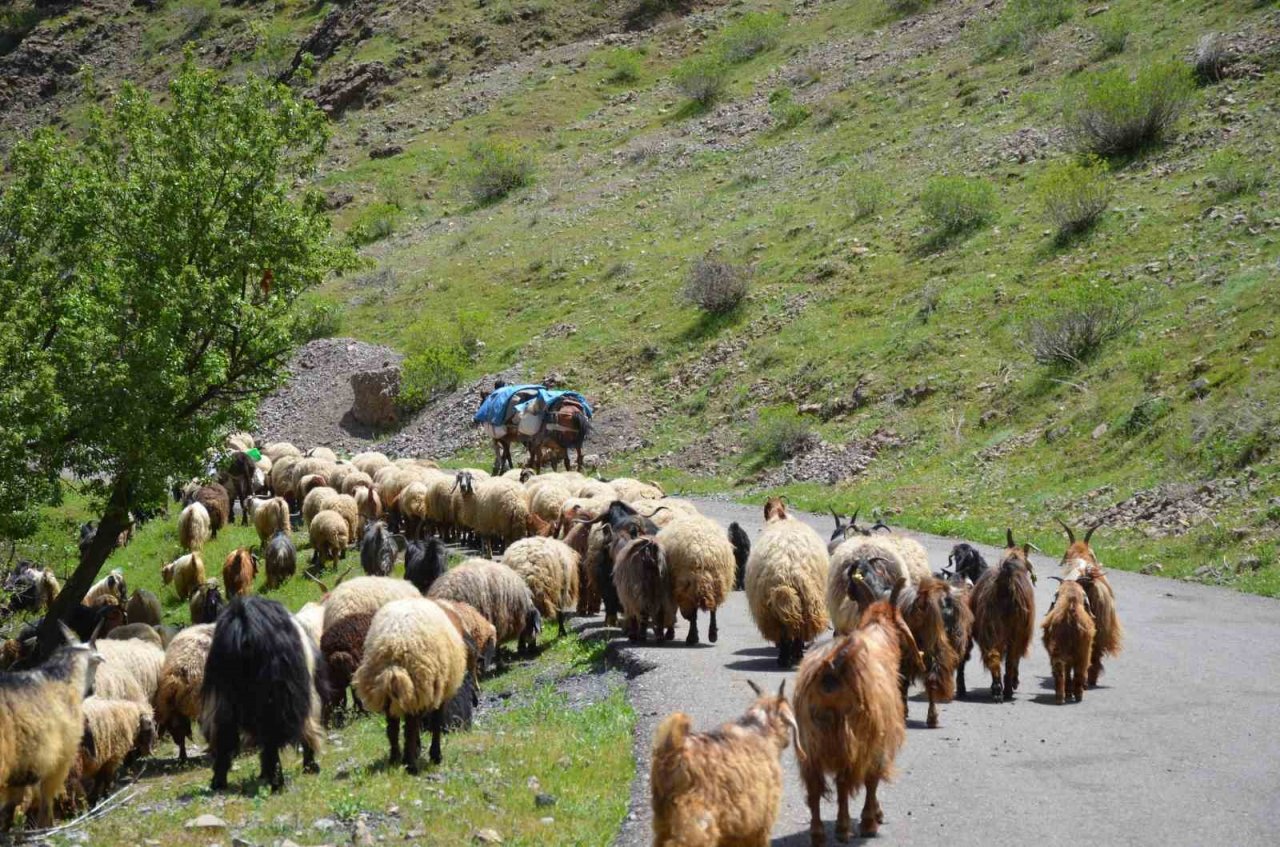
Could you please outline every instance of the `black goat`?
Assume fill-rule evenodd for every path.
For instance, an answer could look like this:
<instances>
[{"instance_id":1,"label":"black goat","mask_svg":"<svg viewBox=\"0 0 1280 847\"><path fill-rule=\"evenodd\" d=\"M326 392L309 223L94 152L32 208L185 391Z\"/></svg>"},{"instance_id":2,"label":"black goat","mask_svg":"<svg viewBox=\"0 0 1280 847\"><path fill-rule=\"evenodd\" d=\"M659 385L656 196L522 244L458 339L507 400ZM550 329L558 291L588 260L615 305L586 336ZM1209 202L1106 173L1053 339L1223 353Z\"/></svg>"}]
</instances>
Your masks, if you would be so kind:
<instances>
[{"instance_id":1,"label":"black goat","mask_svg":"<svg viewBox=\"0 0 1280 847\"><path fill-rule=\"evenodd\" d=\"M959 655L956 671L955 694L957 698L967 697L967 687L965 677L965 667L971 655L973 643L972 632L972 612L970 606L970 594L972 587L987 570L989 566L980 552L970 544L960 543L954 546L948 557L948 566L940 572L939 577L950 583L953 589L952 594L956 606L951 617L946 620L948 634Z\"/></svg>"},{"instance_id":2,"label":"black goat","mask_svg":"<svg viewBox=\"0 0 1280 847\"><path fill-rule=\"evenodd\" d=\"M751 551L751 544L750 539L745 530L737 523L733 521L728 528L728 536L734 550L735 564L735 577L734 590L741 590L745 589L745 567Z\"/></svg>"},{"instance_id":3,"label":"black goat","mask_svg":"<svg viewBox=\"0 0 1280 847\"><path fill-rule=\"evenodd\" d=\"M360 542L360 556L362 569L368 576L389 576L394 567L397 550L395 539L385 524L380 521L372 521L366 526Z\"/></svg>"},{"instance_id":4,"label":"black goat","mask_svg":"<svg viewBox=\"0 0 1280 847\"><path fill-rule=\"evenodd\" d=\"M423 541L407 540L405 550L405 569L404 578L413 584L425 596L433 583L447 570L447 561L448 551L446 545L439 537L432 536Z\"/></svg>"},{"instance_id":5,"label":"black goat","mask_svg":"<svg viewBox=\"0 0 1280 847\"><path fill-rule=\"evenodd\" d=\"M303 630L281 603L254 596L234 598L218 619L206 664L202 692L204 706L200 725L214 756L211 790L226 790L229 769L244 735L260 748L261 780L278 792L285 782L279 756L283 746L302 745L304 772L319 773L315 757L321 741L320 717L325 667Z\"/></svg>"}]
</instances>

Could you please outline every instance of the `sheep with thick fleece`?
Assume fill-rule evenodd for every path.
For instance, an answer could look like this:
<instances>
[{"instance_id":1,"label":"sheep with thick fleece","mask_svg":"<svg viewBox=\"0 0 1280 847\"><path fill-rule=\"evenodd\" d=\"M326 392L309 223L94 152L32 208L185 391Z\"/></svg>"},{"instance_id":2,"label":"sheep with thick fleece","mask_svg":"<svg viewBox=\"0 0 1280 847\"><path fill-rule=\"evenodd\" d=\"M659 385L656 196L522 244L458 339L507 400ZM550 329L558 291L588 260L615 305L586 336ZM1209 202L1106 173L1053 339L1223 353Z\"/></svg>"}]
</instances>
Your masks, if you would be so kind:
<instances>
[{"instance_id":1,"label":"sheep with thick fleece","mask_svg":"<svg viewBox=\"0 0 1280 847\"><path fill-rule=\"evenodd\" d=\"M424 538L430 519L430 492L426 483L416 479L401 489L397 503L397 508L402 519L405 535L410 538L419 539Z\"/></svg>"},{"instance_id":2,"label":"sheep with thick fleece","mask_svg":"<svg viewBox=\"0 0 1280 847\"><path fill-rule=\"evenodd\" d=\"M253 514L253 522L261 544L265 545L276 533L281 532L290 537L292 536L292 530L288 502L281 497L274 497L258 507Z\"/></svg>"},{"instance_id":3,"label":"sheep with thick fleece","mask_svg":"<svg viewBox=\"0 0 1280 847\"><path fill-rule=\"evenodd\" d=\"M882 522L877 522L872 529L881 531L875 537L895 548L906 569L904 576L911 583L917 583L933 575L929 565L927 550L920 542L909 536L893 530Z\"/></svg>"},{"instance_id":4,"label":"sheep with thick fleece","mask_svg":"<svg viewBox=\"0 0 1280 847\"><path fill-rule=\"evenodd\" d=\"M381 468L391 465L390 459L384 454L377 452L369 451L356 454L350 461L359 471L372 477Z\"/></svg>"},{"instance_id":5,"label":"sheep with thick fleece","mask_svg":"<svg viewBox=\"0 0 1280 847\"><path fill-rule=\"evenodd\" d=\"M855 535L842 542L831 556L826 588L827 609L836 633L845 635L855 629L862 612L850 594L849 584L856 574L866 577L868 568L876 570L886 585L893 585L899 578L907 578L907 568L901 557L898 546L885 537L871 537Z\"/></svg>"},{"instance_id":6,"label":"sheep with thick fleece","mask_svg":"<svg viewBox=\"0 0 1280 847\"><path fill-rule=\"evenodd\" d=\"M158 597L153 593L144 589L135 589L126 604L126 616L131 624L147 624L152 626L159 625L162 621L163 610Z\"/></svg>"},{"instance_id":7,"label":"sheep with thick fleece","mask_svg":"<svg viewBox=\"0 0 1280 847\"><path fill-rule=\"evenodd\" d=\"M339 491L344 494L355 495L357 490L362 487L372 489L374 484L371 476L354 468L351 471L343 476L340 483L336 486Z\"/></svg>"},{"instance_id":8,"label":"sheep with thick fleece","mask_svg":"<svg viewBox=\"0 0 1280 847\"><path fill-rule=\"evenodd\" d=\"M362 660L365 640L375 612L362 612L345 616L333 622L324 632L319 642L321 654L324 658L329 673L329 685L323 711L323 724L328 727L335 712L340 716L345 714L347 691Z\"/></svg>"},{"instance_id":9,"label":"sheep with thick fleece","mask_svg":"<svg viewBox=\"0 0 1280 847\"><path fill-rule=\"evenodd\" d=\"M766 525L751 551L746 568L746 590L752 617L763 637L778 645L780 666L789 667L801 658L805 644L827 628L829 619L824 596L829 566L826 544L816 532L806 524L789 516L780 500L771 497L765 507Z\"/></svg>"},{"instance_id":10,"label":"sheep with thick fleece","mask_svg":"<svg viewBox=\"0 0 1280 847\"><path fill-rule=\"evenodd\" d=\"M532 594L522 578L512 568L489 560L473 558L463 562L446 573L433 583L428 595L432 599L441 598L469 604L476 609L495 626L499 645L518 638L521 652L535 647L542 627L542 618L534 603Z\"/></svg>"},{"instance_id":11,"label":"sheep with thick fleece","mask_svg":"<svg viewBox=\"0 0 1280 847\"><path fill-rule=\"evenodd\" d=\"M496 628L478 610L466 603L439 598L432 598L448 614L468 645L468 669L477 679L493 667L496 658L497 636Z\"/></svg>"},{"instance_id":12,"label":"sheep with thick fleece","mask_svg":"<svg viewBox=\"0 0 1280 847\"><path fill-rule=\"evenodd\" d=\"M261 452L272 460L273 464L278 462L285 457L289 457L300 458L302 454L298 448L289 442L280 441L267 444L265 447L261 448Z\"/></svg>"},{"instance_id":13,"label":"sheep with thick fleece","mask_svg":"<svg viewBox=\"0 0 1280 847\"><path fill-rule=\"evenodd\" d=\"M103 660L103 665L97 672L95 693L106 699L128 699L150 703L157 689L166 652L153 644L134 639L128 640L98 640L96 647ZM126 676L136 683L140 696L123 680Z\"/></svg>"},{"instance_id":14,"label":"sheep with thick fleece","mask_svg":"<svg viewBox=\"0 0 1280 847\"><path fill-rule=\"evenodd\" d=\"M330 510L339 495L334 489L326 486L317 486L307 493L303 501L302 512L303 524L309 528L316 515L321 511Z\"/></svg>"},{"instance_id":15,"label":"sheep with thick fleece","mask_svg":"<svg viewBox=\"0 0 1280 847\"><path fill-rule=\"evenodd\" d=\"M294 614L295 618L315 643L319 644L322 638L325 609L323 603L308 602Z\"/></svg>"},{"instance_id":16,"label":"sheep with thick fleece","mask_svg":"<svg viewBox=\"0 0 1280 847\"><path fill-rule=\"evenodd\" d=\"M327 630L339 620L347 616L362 613L372 615L383 606L395 600L422 596L414 585L404 580L388 577L365 576L351 579L336 586L328 595L324 603L323 629Z\"/></svg>"},{"instance_id":17,"label":"sheep with thick fleece","mask_svg":"<svg viewBox=\"0 0 1280 847\"><path fill-rule=\"evenodd\" d=\"M62 628L71 643L56 650L46 662L34 670L12 673L0 671L0 832L10 831L17 807L33 791L36 810L32 820L38 828L52 825L54 802L62 790L76 758L83 734L83 700L94 687L96 670L102 659L93 646L76 643L68 628Z\"/></svg>"},{"instance_id":18,"label":"sheep with thick fleece","mask_svg":"<svg viewBox=\"0 0 1280 847\"><path fill-rule=\"evenodd\" d=\"M711 732L692 732L690 717L680 712L665 718L655 732L650 780L655 847L715 847L719 845L768 845L783 794L781 754L794 739L800 756L797 719L785 697L785 680L776 695L766 695L753 683L749 683L757 697L742 717Z\"/></svg>"},{"instance_id":19,"label":"sheep with thick fleece","mask_svg":"<svg viewBox=\"0 0 1280 847\"><path fill-rule=\"evenodd\" d=\"M665 641L673 639L676 609L669 567L661 546L650 535L632 539L627 535L620 535L615 541L613 553L614 559L613 577L623 614L623 627L631 641L644 641L648 625L653 625L655 640Z\"/></svg>"},{"instance_id":20,"label":"sheep with thick fleece","mask_svg":"<svg viewBox=\"0 0 1280 847\"><path fill-rule=\"evenodd\" d=\"M95 804L112 785L119 769L133 754L148 755L156 739L156 729L150 705L126 700L111 700L93 696L82 702L85 728L82 747L79 754L80 777L90 804Z\"/></svg>"},{"instance_id":21,"label":"sheep with thick fleece","mask_svg":"<svg viewBox=\"0 0 1280 847\"><path fill-rule=\"evenodd\" d=\"M339 495L327 504L327 508L340 514L347 523L348 531L348 537L353 543L359 538L360 516L359 505L354 497L350 495Z\"/></svg>"},{"instance_id":22,"label":"sheep with thick fleece","mask_svg":"<svg viewBox=\"0 0 1280 847\"><path fill-rule=\"evenodd\" d=\"M167 585L173 585L173 592L178 595L178 600L186 600L191 597L191 592L205 582L205 561L199 553L189 553L175 559L160 570L160 580Z\"/></svg>"},{"instance_id":23,"label":"sheep with thick fleece","mask_svg":"<svg viewBox=\"0 0 1280 847\"><path fill-rule=\"evenodd\" d=\"M313 550L312 567L323 568L325 564L331 562L335 568L345 555L351 540L346 519L336 511L324 510L315 515L309 526L309 539Z\"/></svg>"},{"instance_id":24,"label":"sheep with thick fleece","mask_svg":"<svg viewBox=\"0 0 1280 847\"><path fill-rule=\"evenodd\" d=\"M478 535L487 540L494 541L504 547L530 534L530 512L527 492L518 482L497 478L476 481L474 497L476 501L475 515L472 527Z\"/></svg>"},{"instance_id":25,"label":"sheep with thick fleece","mask_svg":"<svg viewBox=\"0 0 1280 847\"><path fill-rule=\"evenodd\" d=\"M302 460L300 456L289 455L273 459L273 465L268 480L270 489L274 495L281 497L296 505L297 501L295 494L293 482L295 469Z\"/></svg>"},{"instance_id":26,"label":"sheep with thick fleece","mask_svg":"<svg viewBox=\"0 0 1280 847\"><path fill-rule=\"evenodd\" d=\"M572 498L572 491L563 483L551 481L535 486L528 487L529 495L529 507L532 512L549 523L557 523L561 517L561 510L564 504Z\"/></svg>"},{"instance_id":27,"label":"sheep with thick fleece","mask_svg":"<svg viewBox=\"0 0 1280 847\"><path fill-rule=\"evenodd\" d=\"M719 639L716 612L732 592L735 572L734 550L723 529L713 521L702 516L690 515L676 518L657 533L656 540L663 550L668 565L676 605L690 624L686 644L699 644L697 617L699 610L709 614L708 638L713 644Z\"/></svg>"},{"instance_id":28,"label":"sheep with thick fleece","mask_svg":"<svg viewBox=\"0 0 1280 847\"><path fill-rule=\"evenodd\" d=\"M162 733L169 733L179 749L179 761L185 763L187 759L186 741L192 734L192 724L199 719L201 708L201 694L205 665L213 637L214 625L210 623L187 627L176 635L165 652L155 696L152 700L157 728Z\"/></svg>"},{"instance_id":29,"label":"sheep with thick fleece","mask_svg":"<svg viewBox=\"0 0 1280 847\"><path fill-rule=\"evenodd\" d=\"M512 544L504 554L503 563L517 572L529 587L539 613L547 620L554 618L558 621L560 636L565 634L565 609L576 607L578 595L578 554L563 542L552 538L534 537L519 540Z\"/></svg>"},{"instance_id":30,"label":"sheep with thick fleece","mask_svg":"<svg viewBox=\"0 0 1280 847\"><path fill-rule=\"evenodd\" d=\"M460 688L467 669L466 649L461 635L444 610L433 601L419 597L392 602L378 611L371 624L365 641L364 656L354 676L355 689L369 712L386 714L391 763L403 761L408 772L416 773L419 767L421 720L428 718L432 732L430 762L438 765L442 760L441 745L444 707ZM399 741L399 725L403 719L405 739L402 759Z\"/></svg>"},{"instance_id":31,"label":"sheep with thick fleece","mask_svg":"<svg viewBox=\"0 0 1280 847\"><path fill-rule=\"evenodd\" d=\"M114 628L102 638L110 640L137 640L152 644L157 647L163 649L164 645L162 637L156 626L145 623L132 623Z\"/></svg>"},{"instance_id":32,"label":"sheep with thick fleece","mask_svg":"<svg viewBox=\"0 0 1280 847\"><path fill-rule=\"evenodd\" d=\"M641 500L658 500L665 497L665 492L656 484L643 482L636 479L621 477L613 479L609 483L619 499L629 502Z\"/></svg>"},{"instance_id":33,"label":"sheep with thick fleece","mask_svg":"<svg viewBox=\"0 0 1280 847\"><path fill-rule=\"evenodd\" d=\"M201 503L192 503L183 509L179 516L178 523L178 532L179 544L185 549L193 553L201 551L211 537L211 527L209 513Z\"/></svg>"}]
</instances>

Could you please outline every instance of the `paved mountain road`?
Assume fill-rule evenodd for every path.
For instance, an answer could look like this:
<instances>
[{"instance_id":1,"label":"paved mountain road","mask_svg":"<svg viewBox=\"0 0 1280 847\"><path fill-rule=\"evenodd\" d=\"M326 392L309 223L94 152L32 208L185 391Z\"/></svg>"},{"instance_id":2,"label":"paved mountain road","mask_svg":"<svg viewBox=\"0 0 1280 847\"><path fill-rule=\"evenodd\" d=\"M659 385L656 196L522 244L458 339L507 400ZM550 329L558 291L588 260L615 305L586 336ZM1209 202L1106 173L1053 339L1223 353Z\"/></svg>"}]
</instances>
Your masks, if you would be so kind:
<instances>
[{"instance_id":1,"label":"paved mountain road","mask_svg":"<svg viewBox=\"0 0 1280 847\"><path fill-rule=\"evenodd\" d=\"M897 761L898 778L880 791L886 818L877 843L888 845L1149 845L1273 845L1280 842L1280 601L1124 572L1110 573L1128 640L1124 654L1109 661L1099 689L1088 691L1082 704L1053 705L1051 676L1039 634L1021 669L1021 686L1012 703L994 704L987 691L990 681L975 654L967 667L971 698L942 706L940 729L923 728L927 704L918 688L912 688L908 739ZM638 718L636 748L638 767L630 814L616 843L625 847L651 844L648 773L651 735L666 713L687 711L701 730L738 717L751 698L746 679L772 689L795 674L777 669L774 649L762 640L751 621L744 595L738 591L719 613L720 642L685 648L685 623L679 622L676 641L666 645L631 645L622 638L615 645L625 660L655 665L629 683ZM783 761L786 785L773 845L808 846L808 809L790 749ZM754 539L763 524L759 508L705 500L699 508L720 522L739 521ZM1056 560L1036 556L1038 619L1047 608L1056 583L1044 577L1057 571ZM953 540L920 535L935 569L945 562ZM826 538L832 526L829 516L800 515ZM833 843L834 802L823 803L829 843ZM1099 557L1106 563L1106 529L1095 536ZM850 804L856 822L861 796ZM599 618L584 624L587 631L599 627ZM982 548L990 563L998 551Z\"/></svg>"}]
</instances>

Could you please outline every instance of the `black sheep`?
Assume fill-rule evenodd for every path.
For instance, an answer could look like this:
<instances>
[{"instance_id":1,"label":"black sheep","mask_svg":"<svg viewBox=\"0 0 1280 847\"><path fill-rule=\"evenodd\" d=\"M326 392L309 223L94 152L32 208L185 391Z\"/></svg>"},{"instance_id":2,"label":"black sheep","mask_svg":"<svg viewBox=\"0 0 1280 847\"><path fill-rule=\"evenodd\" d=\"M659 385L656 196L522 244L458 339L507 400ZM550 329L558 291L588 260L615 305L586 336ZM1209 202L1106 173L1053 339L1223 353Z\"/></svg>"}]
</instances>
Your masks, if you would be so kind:
<instances>
[{"instance_id":1,"label":"black sheep","mask_svg":"<svg viewBox=\"0 0 1280 847\"><path fill-rule=\"evenodd\" d=\"M227 788L227 775L243 734L260 748L261 779L275 791L283 789L284 779L280 758L281 747L302 745L304 772L319 773L315 757L321 741L319 719L324 667L312 643L284 606L275 601L253 596L234 598L219 617L206 663L202 692L204 706L200 725L214 755L212 791Z\"/></svg>"},{"instance_id":2,"label":"black sheep","mask_svg":"<svg viewBox=\"0 0 1280 847\"><path fill-rule=\"evenodd\" d=\"M407 541L405 552L405 567L404 578L413 584L425 597L434 581L447 570L448 549L440 538L433 536L423 541Z\"/></svg>"},{"instance_id":3,"label":"black sheep","mask_svg":"<svg viewBox=\"0 0 1280 847\"><path fill-rule=\"evenodd\" d=\"M728 536L734 550L735 564L735 577L734 590L745 590L745 567L751 551L751 545L749 537L744 529L738 523L734 522L728 526Z\"/></svg>"},{"instance_id":4,"label":"black sheep","mask_svg":"<svg viewBox=\"0 0 1280 847\"><path fill-rule=\"evenodd\" d=\"M397 551L395 540L385 524L380 521L373 521L366 526L360 542L360 557L362 569L368 576L389 576L393 570Z\"/></svg>"}]
</instances>

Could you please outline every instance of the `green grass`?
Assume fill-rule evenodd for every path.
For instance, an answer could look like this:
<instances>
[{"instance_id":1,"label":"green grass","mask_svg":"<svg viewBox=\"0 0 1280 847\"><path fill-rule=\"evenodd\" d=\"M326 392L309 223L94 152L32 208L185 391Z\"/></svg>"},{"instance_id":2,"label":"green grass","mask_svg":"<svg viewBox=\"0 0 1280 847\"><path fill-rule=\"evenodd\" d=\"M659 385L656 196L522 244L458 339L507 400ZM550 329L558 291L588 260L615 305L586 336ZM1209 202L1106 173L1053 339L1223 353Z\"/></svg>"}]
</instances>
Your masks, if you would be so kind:
<instances>
[{"instance_id":1,"label":"green grass","mask_svg":"<svg viewBox=\"0 0 1280 847\"><path fill-rule=\"evenodd\" d=\"M625 815L634 768L631 751L634 716L621 685L606 684L603 698L590 704L570 703L558 684L565 678L602 672L604 642L544 635L544 651L533 661L505 655L505 668L481 682L487 705L471 731L445 737L443 766L426 768L419 778L388 766L384 719L368 715L330 732L318 777L301 775L299 757L285 753L286 790L277 796L256 791L257 756L241 755L230 776L231 792L215 795L207 790L211 770L202 759L180 768L172 741L161 742L152 758L139 763L130 804L80 827L91 843L120 844L156 839L166 844L206 847L211 835L183 829L183 824L203 813L213 813L230 823L233 834L257 844L288 837L302 844L350 838L345 831L323 833L313 828L314 821L328 818L348 828L356 815L366 815L372 835L402 838L414 829L427 833L432 844L467 844L475 829L495 828L507 844L536 845L599 844L609 842ZM179 554L173 517L148 523L128 546L113 553L107 567L122 567L129 587L152 590L163 600L166 623L189 624L186 605L159 581L160 563ZM62 506L51 510L38 535L20 544L19 555L36 557L62 575L71 567L76 526L92 512L85 499L71 492ZM236 546L258 543L252 527L227 528L204 550L209 577L217 578L223 556ZM299 575L268 596L295 610L319 595L318 586ZM536 807L530 779L557 800L551 808ZM358 564L350 553L345 564ZM305 544L305 532L294 537Z\"/></svg>"}]
</instances>

